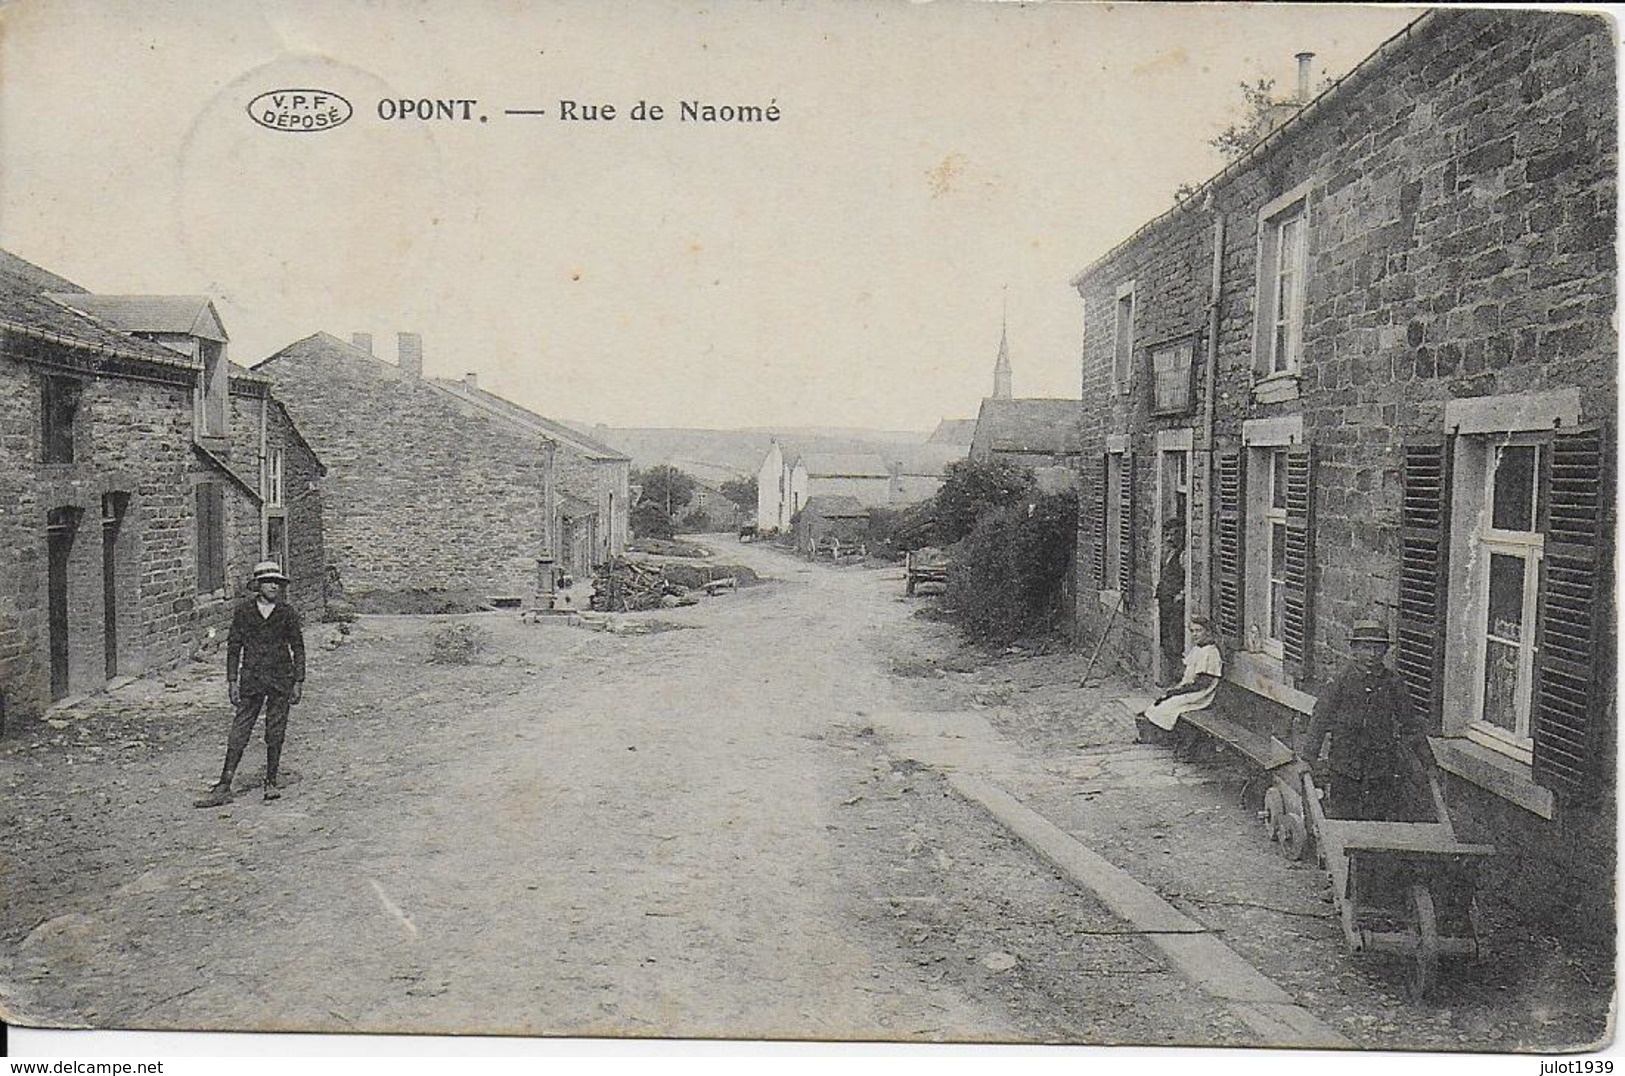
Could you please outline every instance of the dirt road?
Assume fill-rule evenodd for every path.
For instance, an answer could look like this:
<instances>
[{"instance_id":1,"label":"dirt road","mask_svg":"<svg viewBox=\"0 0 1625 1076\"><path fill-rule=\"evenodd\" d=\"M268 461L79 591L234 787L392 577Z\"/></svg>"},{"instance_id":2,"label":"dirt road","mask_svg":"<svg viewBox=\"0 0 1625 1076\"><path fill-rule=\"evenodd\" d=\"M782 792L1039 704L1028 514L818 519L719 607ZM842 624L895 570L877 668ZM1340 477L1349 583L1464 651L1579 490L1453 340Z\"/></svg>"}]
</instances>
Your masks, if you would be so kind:
<instances>
[{"instance_id":1,"label":"dirt road","mask_svg":"<svg viewBox=\"0 0 1625 1076\"><path fill-rule=\"evenodd\" d=\"M1349 958L1311 865L1285 865L1237 808L1221 765L1184 765L1132 743L1126 716L1103 689L1079 692L1079 654L987 657L902 597L900 571L818 565L730 540L720 551L774 581L685 608L617 618L625 634L498 614L442 618L364 617L341 644L335 627L313 626L308 695L291 720L285 798L262 804L258 741L239 774L240 798L218 811L189 806L216 774L228 719L219 655L167 677L139 680L28 725L0 740L0 1001L14 1022L99 1027L821 1039L1266 1045L1271 1039L1175 969L1149 942L949 786L939 759L960 757L1174 902L1352 1042L1369 1047L1533 1049L1594 1041L1605 1025L1609 990L1596 971L1552 961L1540 938L1454 983L1447 1003L1411 1007L1389 973ZM474 665L427 664L431 634L453 624L478 624L487 640Z\"/></svg>"},{"instance_id":2,"label":"dirt road","mask_svg":"<svg viewBox=\"0 0 1625 1076\"><path fill-rule=\"evenodd\" d=\"M673 630L625 636L493 615L474 618L491 636L476 666L423 665L436 618L365 618L338 650L313 649L307 699L295 712L284 764L291 787L282 801L264 805L253 788L219 811L188 806L217 768L226 715L219 669L205 664L169 681L140 681L7 740L0 761L10 815L5 821L4 978L7 1006L25 1021L116 1027L889 1039L1164 1041L1201 1030L1202 1009L1157 1022L1120 996L1069 1014L1021 997L1021 972L983 906L1023 904L1032 924L1062 914L1082 932L1102 916L1045 869L1013 899L996 874L1032 875L1035 861L982 817L890 763L865 734L865 713L895 704L880 641L910 624L909 611L870 571L809 568L771 550L727 549L779 582L651 617ZM1171 1002L1189 991L1150 955L1111 937L1100 960L1130 967ZM910 938L952 926L953 957L912 952ZM254 783L255 741L238 787ZM935 816L912 809L934 796Z\"/></svg>"}]
</instances>

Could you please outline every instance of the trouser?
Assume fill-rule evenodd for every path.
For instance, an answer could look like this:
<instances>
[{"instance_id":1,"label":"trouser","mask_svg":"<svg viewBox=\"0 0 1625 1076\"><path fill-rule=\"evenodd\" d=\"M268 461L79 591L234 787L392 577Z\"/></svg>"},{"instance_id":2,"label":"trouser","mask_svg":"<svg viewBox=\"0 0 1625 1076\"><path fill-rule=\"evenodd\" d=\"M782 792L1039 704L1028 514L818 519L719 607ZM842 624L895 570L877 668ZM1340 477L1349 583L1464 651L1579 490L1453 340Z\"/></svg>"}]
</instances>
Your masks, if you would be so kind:
<instances>
[{"instance_id":1,"label":"trouser","mask_svg":"<svg viewBox=\"0 0 1625 1076\"><path fill-rule=\"evenodd\" d=\"M221 781L229 783L247 746L262 708L265 712L264 738L267 750L266 782L273 783L276 779L282 746L284 741L291 699L287 693L273 690L258 691L241 691L228 738L227 753Z\"/></svg>"}]
</instances>

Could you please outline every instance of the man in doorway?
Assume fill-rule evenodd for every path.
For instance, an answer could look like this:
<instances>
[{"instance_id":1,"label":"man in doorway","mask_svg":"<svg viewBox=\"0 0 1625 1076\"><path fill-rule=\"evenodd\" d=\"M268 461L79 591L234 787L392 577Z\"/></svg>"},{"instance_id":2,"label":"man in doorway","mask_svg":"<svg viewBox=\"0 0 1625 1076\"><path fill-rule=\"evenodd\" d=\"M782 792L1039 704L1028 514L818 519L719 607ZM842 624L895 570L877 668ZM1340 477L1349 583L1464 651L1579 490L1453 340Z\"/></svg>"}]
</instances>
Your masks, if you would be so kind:
<instances>
[{"instance_id":1,"label":"man in doorway","mask_svg":"<svg viewBox=\"0 0 1625 1076\"><path fill-rule=\"evenodd\" d=\"M1391 642L1386 626L1378 620L1357 620L1349 638L1355 659L1318 698L1307 732L1296 754L1311 766L1318 761L1326 735L1332 736L1328 760L1330 786L1325 805L1328 817L1356 820L1416 821L1426 816L1428 808L1427 778L1431 755L1424 731L1403 681L1383 663Z\"/></svg>"},{"instance_id":2,"label":"man in doorway","mask_svg":"<svg viewBox=\"0 0 1625 1076\"><path fill-rule=\"evenodd\" d=\"M1185 586L1184 547L1184 525L1178 520L1169 523L1164 529L1165 546L1155 593L1158 609L1160 646L1162 653L1163 683L1178 682L1181 674L1184 651Z\"/></svg>"},{"instance_id":3,"label":"man in doorway","mask_svg":"<svg viewBox=\"0 0 1625 1076\"><path fill-rule=\"evenodd\" d=\"M275 561L264 561L255 566L251 586L254 595L238 605L228 634L226 654L228 693L234 711L221 778L195 806L218 807L230 801L233 778L262 708L265 712L264 737L268 756L262 797L267 801L279 799L278 770L290 706L301 702L305 671L305 652L300 617L282 597L289 580Z\"/></svg>"}]
</instances>

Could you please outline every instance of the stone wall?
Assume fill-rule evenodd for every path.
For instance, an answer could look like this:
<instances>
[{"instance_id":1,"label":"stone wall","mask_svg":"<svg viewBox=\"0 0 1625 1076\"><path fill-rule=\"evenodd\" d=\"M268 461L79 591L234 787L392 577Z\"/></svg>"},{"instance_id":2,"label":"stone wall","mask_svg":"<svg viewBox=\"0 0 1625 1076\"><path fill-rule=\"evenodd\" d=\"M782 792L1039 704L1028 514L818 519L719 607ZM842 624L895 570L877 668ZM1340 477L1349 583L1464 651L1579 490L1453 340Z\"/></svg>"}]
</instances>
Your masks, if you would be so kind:
<instances>
[{"instance_id":1,"label":"stone wall","mask_svg":"<svg viewBox=\"0 0 1625 1076\"><path fill-rule=\"evenodd\" d=\"M347 595L363 603L368 596L416 591L449 592L473 597L531 593L543 534L543 462L537 436L515 432L509 424L450 399L436 388L323 333L285 348L256 371L273 378L275 392L328 470L322 492L322 526L327 562L337 568Z\"/></svg>"},{"instance_id":2,"label":"stone wall","mask_svg":"<svg viewBox=\"0 0 1625 1076\"><path fill-rule=\"evenodd\" d=\"M1090 646L1110 621L1092 581L1099 457L1116 437L1130 447L1135 498L1131 531L1141 549L1154 549L1156 432L1188 429L1195 449L1191 482L1193 608L1211 607L1209 462L1201 419L1208 353L1207 320L1216 220L1223 224L1213 436L1216 446L1239 445L1245 420L1301 415L1303 438L1315 454L1311 644L1307 674L1292 686L1311 694L1350 658L1346 641L1352 622L1374 610L1390 618L1398 602L1402 446L1421 436L1443 437L1448 401L1578 389L1581 424L1601 427L1607 446L1616 442L1615 57L1608 22L1566 13L1440 10L1421 22L1236 166L1090 267L1075 282L1087 306L1082 365L1085 454L1077 628ZM1292 398L1262 401L1253 389L1261 209L1299 189L1307 192L1308 266L1300 374ZM1505 897L1536 907L1548 878L1583 876L1578 865L1611 858L1611 788L1601 804L1565 803L1555 823L1493 796L1467 796L1451 782L1473 824L1519 852L1500 879ZM1189 414L1166 419L1152 415L1148 348L1187 335L1196 339L1195 400ZM1148 676L1153 610L1150 555L1136 556L1129 607L1113 626L1107 652L1137 677ZM1133 280L1135 299L1133 373L1127 392L1114 392L1111 375L1118 289ZM1612 604L1600 640L1607 770L1614 753ZM1611 543L1599 588L1613 591ZM1614 531L1613 499L1605 498L1604 534Z\"/></svg>"},{"instance_id":3,"label":"stone wall","mask_svg":"<svg viewBox=\"0 0 1625 1076\"><path fill-rule=\"evenodd\" d=\"M50 702L47 517L56 507L79 510L68 556L68 695L100 689L107 680L105 555L112 555L117 675L127 675L165 667L184 658L228 618L231 579L245 577L258 550L258 513L253 501L192 449L192 391L187 372L154 372L152 381L108 376L85 378L76 425L74 463L41 464L41 368L0 355L0 441L17 465L0 469L0 685L12 714L36 712ZM195 483L220 480L226 492L227 589L204 594L197 590ZM116 527L103 527L104 497L122 494L123 512Z\"/></svg>"}]
</instances>

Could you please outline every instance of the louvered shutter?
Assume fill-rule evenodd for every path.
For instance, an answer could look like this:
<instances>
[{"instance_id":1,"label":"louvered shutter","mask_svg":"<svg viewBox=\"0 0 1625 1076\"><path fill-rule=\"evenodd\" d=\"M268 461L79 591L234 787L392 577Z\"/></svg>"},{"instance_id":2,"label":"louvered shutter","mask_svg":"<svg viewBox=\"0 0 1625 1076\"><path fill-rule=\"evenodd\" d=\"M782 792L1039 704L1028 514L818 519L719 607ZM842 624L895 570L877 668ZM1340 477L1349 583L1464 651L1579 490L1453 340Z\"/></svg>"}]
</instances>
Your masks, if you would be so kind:
<instances>
[{"instance_id":1,"label":"louvered shutter","mask_svg":"<svg viewBox=\"0 0 1625 1076\"><path fill-rule=\"evenodd\" d=\"M1239 647L1244 643L1244 471L1242 450L1228 447L1217 452L1217 521L1215 555L1217 629L1222 636Z\"/></svg>"},{"instance_id":2,"label":"louvered shutter","mask_svg":"<svg viewBox=\"0 0 1625 1076\"><path fill-rule=\"evenodd\" d=\"M1134 504L1132 454L1124 451L1119 457L1120 474L1118 539L1119 551L1117 588L1121 595L1121 605L1125 610L1129 606L1134 567L1133 514Z\"/></svg>"},{"instance_id":3,"label":"louvered shutter","mask_svg":"<svg viewBox=\"0 0 1625 1076\"><path fill-rule=\"evenodd\" d=\"M1598 593L1596 583L1602 533L1599 518L1599 493L1604 459L1600 434L1594 430L1556 434L1553 444L1546 512L1544 566L1541 588L1533 730L1533 775L1539 784L1568 796L1585 793L1596 770L1596 642Z\"/></svg>"},{"instance_id":4,"label":"louvered shutter","mask_svg":"<svg viewBox=\"0 0 1625 1076\"><path fill-rule=\"evenodd\" d=\"M1313 506L1312 451L1306 444L1288 447L1286 454L1286 511L1283 652L1285 668L1301 681L1307 674L1312 654L1313 537Z\"/></svg>"},{"instance_id":5,"label":"louvered shutter","mask_svg":"<svg viewBox=\"0 0 1625 1076\"><path fill-rule=\"evenodd\" d=\"M1096 590L1105 590L1107 586L1106 577L1106 556L1109 486L1109 454L1103 454L1099 457L1096 478L1094 537L1092 556L1092 568Z\"/></svg>"},{"instance_id":6,"label":"louvered shutter","mask_svg":"<svg viewBox=\"0 0 1625 1076\"><path fill-rule=\"evenodd\" d=\"M1398 630L1395 664L1427 729L1437 732L1441 728L1443 699L1443 667L1448 558L1450 444L1445 438L1414 441L1405 446L1402 467L1402 488Z\"/></svg>"}]
</instances>

